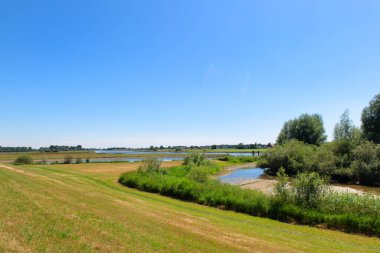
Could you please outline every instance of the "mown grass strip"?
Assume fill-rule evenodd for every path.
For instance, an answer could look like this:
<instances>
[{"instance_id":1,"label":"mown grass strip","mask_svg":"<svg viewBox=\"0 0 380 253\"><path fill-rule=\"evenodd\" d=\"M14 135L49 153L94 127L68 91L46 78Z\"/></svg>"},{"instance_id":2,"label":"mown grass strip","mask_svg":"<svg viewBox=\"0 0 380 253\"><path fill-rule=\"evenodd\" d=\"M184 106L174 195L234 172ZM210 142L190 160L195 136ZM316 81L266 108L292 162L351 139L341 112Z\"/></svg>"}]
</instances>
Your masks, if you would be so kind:
<instances>
[{"instance_id":1,"label":"mown grass strip","mask_svg":"<svg viewBox=\"0 0 380 253\"><path fill-rule=\"evenodd\" d=\"M299 207L293 204L289 204L279 201L275 198L269 197L259 192L250 190L245 190L235 186L227 185L214 181L209 181L206 183L200 183L185 177L178 177L156 173L129 172L124 174L119 178L119 182L124 185L144 191L157 193L183 200L195 202L201 204L248 214L261 217L268 217L276 220L313 226L320 226L332 229L336 229L351 233L358 233L376 236L380 236L380 219L378 216L363 215L356 215L351 213L339 214L328 214L313 210Z\"/></svg>"}]
</instances>

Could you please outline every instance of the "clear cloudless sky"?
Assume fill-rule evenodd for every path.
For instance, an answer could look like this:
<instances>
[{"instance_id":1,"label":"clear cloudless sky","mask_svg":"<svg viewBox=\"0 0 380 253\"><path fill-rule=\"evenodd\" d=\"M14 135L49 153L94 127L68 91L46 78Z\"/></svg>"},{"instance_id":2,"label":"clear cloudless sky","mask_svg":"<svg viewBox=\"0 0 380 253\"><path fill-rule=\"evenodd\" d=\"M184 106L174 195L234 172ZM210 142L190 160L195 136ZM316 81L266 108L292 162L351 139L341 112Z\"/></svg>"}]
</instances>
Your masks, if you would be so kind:
<instances>
[{"instance_id":1,"label":"clear cloudless sky","mask_svg":"<svg viewBox=\"0 0 380 253\"><path fill-rule=\"evenodd\" d=\"M234 143L274 142L284 122L305 113L320 113L324 120L326 132L331 139L333 127L347 107L355 124L360 125L360 112L380 90L380 0L325 0L271 1L237 0L233 1L207 0L182 1L178 0L111 0L107 1L93 0L1 0L0 6L0 146L14 146L83 145L87 147L170 145L192 145Z\"/></svg>"}]
</instances>

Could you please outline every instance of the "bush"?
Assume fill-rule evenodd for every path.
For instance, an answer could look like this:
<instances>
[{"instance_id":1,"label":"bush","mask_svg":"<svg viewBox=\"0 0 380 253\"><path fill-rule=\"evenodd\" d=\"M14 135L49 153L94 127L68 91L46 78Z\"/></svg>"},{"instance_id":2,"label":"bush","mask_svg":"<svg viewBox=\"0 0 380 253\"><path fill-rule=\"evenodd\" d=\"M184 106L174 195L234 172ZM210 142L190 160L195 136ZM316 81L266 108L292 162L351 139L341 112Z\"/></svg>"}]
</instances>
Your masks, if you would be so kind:
<instances>
[{"instance_id":1,"label":"bush","mask_svg":"<svg viewBox=\"0 0 380 253\"><path fill-rule=\"evenodd\" d=\"M66 164L71 164L73 160L73 157L70 155L68 155L64 157L63 163Z\"/></svg>"},{"instance_id":2,"label":"bush","mask_svg":"<svg viewBox=\"0 0 380 253\"><path fill-rule=\"evenodd\" d=\"M279 168L283 167L286 173L290 175L295 175L299 172L306 171L311 171L315 166L314 162L312 158L316 152L316 146L305 144L299 141L293 141L288 142L283 145L279 145L267 152L258 163L258 167L269 168L266 172L270 174L274 175L278 172Z\"/></svg>"},{"instance_id":3,"label":"bush","mask_svg":"<svg viewBox=\"0 0 380 253\"><path fill-rule=\"evenodd\" d=\"M319 176L319 174L313 172L311 173L301 173L297 174L297 175L293 181L293 188L295 200L296 204L297 204L303 207L313 208L317 207L319 203L326 195L328 191L327 185L327 179Z\"/></svg>"},{"instance_id":4,"label":"bush","mask_svg":"<svg viewBox=\"0 0 380 253\"><path fill-rule=\"evenodd\" d=\"M298 141L290 141L283 145L278 145L258 160L258 167L269 168L266 173L273 175L277 173L280 167L283 167L288 175L294 176L300 172L316 172L321 175L329 177L334 180L341 182L350 182L355 181L355 179L352 168L343 166L349 166L351 163L353 158L351 148L352 150L351 144L342 141L324 144L319 147L302 143Z\"/></svg>"},{"instance_id":5,"label":"bush","mask_svg":"<svg viewBox=\"0 0 380 253\"><path fill-rule=\"evenodd\" d=\"M80 158L76 158L76 159L75 163L78 164L82 163L82 159Z\"/></svg>"},{"instance_id":6,"label":"bush","mask_svg":"<svg viewBox=\"0 0 380 253\"><path fill-rule=\"evenodd\" d=\"M208 180L208 173L209 175L207 168L203 166L193 166L189 171L188 175L187 175L189 178L198 182L204 183L205 182Z\"/></svg>"},{"instance_id":7,"label":"bush","mask_svg":"<svg viewBox=\"0 0 380 253\"><path fill-rule=\"evenodd\" d=\"M40 164L46 165L47 163L48 165L48 161L46 157L45 156L42 160L41 158Z\"/></svg>"},{"instance_id":8,"label":"bush","mask_svg":"<svg viewBox=\"0 0 380 253\"><path fill-rule=\"evenodd\" d=\"M20 155L22 156L18 156L14 162L14 164L20 165L27 164L32 164L33 162L33 161L32 157L25 155Z\"/></svg>"},{"instance_id":9,"label":"bush","mask_svg":"<svg viewBox=\"0 0 380 253\"><path fill-rule=\"evenodd\" d=\"M145 160L141 163L143 164L139 166L138 171L140 172L153 173L162 172L161 167L160 169L161 163L157 158L150 158Z\"/></svg>"},{"instance_id":10,"label":"bush","mask_svg":"<svg viewBox=\"0 0 380 253\"><path fill-rule=\"evenodd\" d=\"M206 158L205 153L193 152L191 152L185 157L184 161L184 165L192 166L193 165L198 166L209 165L210 161Z\"/></svg>"},{"instance_id":11,"label":"bush","mask_svg":"<svg viewBox=\"0 0 380 253\"><path fill-rule=\"evenodd\" d=\"M290 198L290 192L288 188L289 178L286 174L284 168L281 167L279 171L277 173L277 182L274 188L274 190L275 194L282 203L286 203Z\"/></svg>"},{"instance_id":12,"label":"bush","mask_svg":"<svg viewBox=\"0 0 380 253\"><path fill-rule=\"evenodd\" d=\"M350 167L351 164L353 159L353 153L354 145L352 142L345 140L339 140L331 143L330 146L335 156L338 158L337 163L337 167Z\"/></svg>"},{"instance_id":13,"label":"bush","mask_svg":"<svg viewBox=\"0 0 380 253\"><path fill-rule=\"evenodd\" d=\"M380 185L380 145L377 145L371 142L365 142L355 148L353 152L354 160L351 167L354 173L359 180L360 184L372 186L376 185Z\"/></svg>"}]
</instances>

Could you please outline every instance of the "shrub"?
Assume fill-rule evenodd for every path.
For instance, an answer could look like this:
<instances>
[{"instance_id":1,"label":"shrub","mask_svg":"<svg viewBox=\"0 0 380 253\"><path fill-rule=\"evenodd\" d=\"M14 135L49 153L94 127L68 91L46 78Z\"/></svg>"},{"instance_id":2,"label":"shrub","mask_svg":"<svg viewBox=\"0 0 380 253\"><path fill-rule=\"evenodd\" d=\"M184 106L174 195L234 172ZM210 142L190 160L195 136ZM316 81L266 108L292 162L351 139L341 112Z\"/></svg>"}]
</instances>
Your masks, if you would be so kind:
<instances>
[{"instance_id":1,"label":"shrub","mask_svg":"<svg viewBox=\"0 0 380 253\"><path fill-rule=\"evenodd\" d=\"M380 185L380 145L377 145L371 142L365 142L355 148L353 152L354 160L351 167L354 173L359 180L360 184L372 186L375 185Z\"/></svg>"},{"instance_id":2,"label":"shrub","mask_svg":"<svg viewBox=\"0 0 380 253\"><path fill-rule=\"evenodd\" d=\"M80 158L76 158L75 163L78 164L82 163L82 159Z\"/></svg>"},{"instance_id":3,"label":"shrub","mask_svg":"<svg viewBox=\"0 0 380 253\"><path fill-rule=\"evenodd\" d=\"M145 160L141 163L143 164L139 166L138 170L139 172L152 173L162 172L161 168L160 170L161 162L156 158L150 158Z\"/></svg>"},{"instance_id":4,"label":"shrub","mask_svg":"<svg viewBox=\"0 0 380 253\"><path fill-rule=\"evenodd\" d=\"M319 147L302 143L298 141L290 141L283 145L279 145L266 153L263 157L259 159L257 163L259 167L270 168L265 172L274 176L277 173L280 167L284 167L286 174L293 176L300 172L316 172L323 176L327 176L341 182L354 181L352 170L348 167L340 167L349 165L351 163L350 146L347 147L346 143L342 142L337 142L321 145Z\"/></svg>"},{"instance_id":5,"label":"shrub","mask_svg":"<svg viewBox=\"0 0 380 253\"><path fill-rule=\"evenodd\" d=\"M43 159L42 158L40 163L44 165L48 164L47 158L45 156Z\"/></svg>"},{"instance_id":6,"label":"shrub","mask_svg":"<svg viewBox=\"0 0 380 253\"><path fill-rule=\"evenodd\" d=\"M191 179L196 181L199 182L203 183L207 181L208 179L208 173L209 175L207 168L203 166L192 166L187 176Z\"/></svg>"},{"instance_id":7,"label":"shrub","mask_svg":"<svg viewBox=\"0 0 380 253\"><path fill-rule=\"evenodd\" d=\"M312 158L316 151L316 146L305 144L299 141L293 141L288 142L283 145L279 145L269 151L263 156L262 160L258 162L258 167L269 168L266 172L275 175L278 171L280 167L284 168L286 173L291 175L295 175L299 172L312 170L316 166L312 163L314 162Z\"/></svg>"},{"instance_id":8,"label":"shrub","mask_svg":"<svg viewBox=\"0 0 380 253\"><path fill-rule=\"evenodd\" d=\"M27 164L32 164L33 162L33 161L32 157L25 155L20 155L22 156L18 156L14 162L14 164L20 165Z\"/></svg>"},{"instance_id":9,"label":"shrub","mask_svg":"<svg viewBox=\"0 0 380 253\"><path fill-rule=\"evenodd\" d=\"M336 158L336 166L339 168L346 168L350 167L352 162L353 162L353 154L354 144L352 141L346 140L340 140L332 142L329 146L333 153Z\"/></svg>"},{"instance_id":10,"label":"shrub","mask_svg":"<svg viewBox=\"0 0 380 253\"><path fill-rule=\"evenodd\" d=\"M315 208L317 207L319 202L326 196L328 189L326 185L328 180L325 178L321 177L315 172L310 173L304 172L306 173L301 173L297 174L297 175L293 181L293 187L295 202L299 205L304 207Z\"/></svg>"},{"instance_id":11,"label":"shrub","mask_svg":"<svg viewBox=\"0 0 380 253\"><path fill-rule=\"evenodd\" d=\"M288 188L289 178L286 174L284 168L281 167L279 171L277 173L277 182L274 188L275 195L279 198L279 200L283 203L287 202L290 198L290 191Z\"/></svg>"},{"instance_id":12,"label":"shrub","mask_svg":"<svg viewBox=\"0 0 380 253\"><path fill-rule=\"evenodd\" d=\"M206 158L205 153L194 152L190 152L185 158L184 161L184 165L193 166L191 165L200 166L207 165L211 162Z\"/></svg>"},{"instance_id":13,"label":"shrub","mask_svg":"<svg viewBox=\"0 0 380 253\"><path fill-rule=\"evenodd\" d=\"M66 155L64 158L63 163L66 164L71 164L73 160L73 157L70 155Z\"/></svg>"}]
</instances>

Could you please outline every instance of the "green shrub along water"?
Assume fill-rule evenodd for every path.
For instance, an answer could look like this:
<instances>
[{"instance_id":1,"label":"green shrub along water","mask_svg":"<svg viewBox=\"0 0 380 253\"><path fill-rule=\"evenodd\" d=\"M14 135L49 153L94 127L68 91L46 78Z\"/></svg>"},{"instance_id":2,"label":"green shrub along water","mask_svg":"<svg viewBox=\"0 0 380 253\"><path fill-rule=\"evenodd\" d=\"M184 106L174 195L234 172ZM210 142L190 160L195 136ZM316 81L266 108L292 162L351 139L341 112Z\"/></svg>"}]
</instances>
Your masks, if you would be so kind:
<instances>
[{"instance_id":1,"label":"green shrub along water","mask_svg":"<svg viewBox=\"0 0 380 253\"><path fill-rule=\"evenodd\" d=\"M22 155L20 156L19 156L15 159L14 164L20 165L27 164L32 164L33 162L33 161L32 157L26 155Z\"/></svg>"},{"instance_id":2,"label":"green shrub along water","mask_svg":"<svg viewBox=\"0 0 380 253\"><path fill-rule=\"evenodd\" d=\"M191 166L197 166L208 165L211 163L206 157L205 153L195 152L191 152L185 157L184 161L184 165Z\"/></svg>"},{"instance_id":3,"label":"green shrub along water","mask_svg":"<svg viewBox=\"0 0 380 253\"><path fill-rule=\"evenodd\" d=\"M258 162L258 167L268 168L265 172L274 176L282 166L285 170L286 174L293 176L300 172L315 172L322 176L326 176L337 182L346 183L354 183L358 182L363 185L374 186L380 186L380 145L365 141L357 145L352 142L343 140L325 143L320 146L305 144L299 141L292 140L282 145L278 145L266 153Z\"/></svg>"},{"instance_id":4,"label":"green shrub along water","mask_svg":"<svg viewBox=\"0 0 380 253\"><path fill-rule=\"evenodd\" d=\"M125 173L119 177L119 182L123 185L145 191L155 193L201 204L256 216L265 217L281 221L337 229L348 232L359 233L370 235L380 236L380 200L370 196L359 196L351 194L341 194L330 192L326 186L326 178L320 177L318 173L312 173L306 172L298 174L291 184L283 169L279 174L279 182L276 188L276 193L270 196L254 190L242 189L240 187L221 183L210 179L210 175L217 173L221 169L212 164L198 166L193 163L188 163L181 166L169 169L145 170Z\"/></svg>"},{"instance_id":5,"label":"green shrub along water","mask_svg":"<svg viewBox=\"0 0 380 253\"><path fill-rule=\"evenodd\" d=\"M160 168L161 164L161 162L156 158L149 158L145 160L144 160L142 164L142 165L139 166L138 171L141 172L146 172L148 173L157 172L155 173L159 172L163 173L165 171Z\"/></svg>"}]
</instances>

